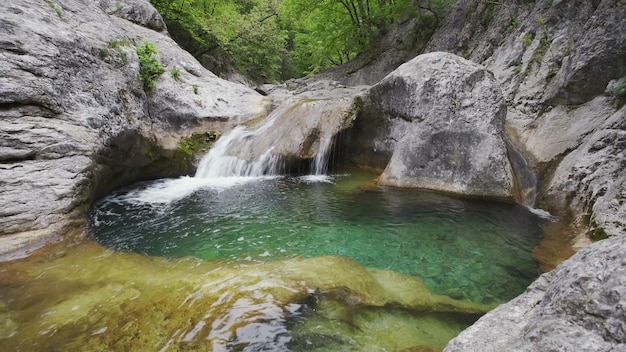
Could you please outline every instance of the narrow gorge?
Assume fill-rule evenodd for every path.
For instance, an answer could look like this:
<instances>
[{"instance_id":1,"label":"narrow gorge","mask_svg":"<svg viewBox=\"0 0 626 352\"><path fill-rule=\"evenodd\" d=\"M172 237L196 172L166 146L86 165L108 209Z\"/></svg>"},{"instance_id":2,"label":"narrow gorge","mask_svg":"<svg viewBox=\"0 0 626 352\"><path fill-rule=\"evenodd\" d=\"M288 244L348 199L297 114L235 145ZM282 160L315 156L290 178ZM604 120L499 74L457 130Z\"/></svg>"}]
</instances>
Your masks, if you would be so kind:
<instances>
[{"instance_id":1,"label":"narrow gorge","mask_svg":"<svg viewBox=\"0 0 626 352\"><path fill-rule=\"evenodd\" d=\"M13 0L0 3L0 336L0 350L229 350L545 351L619 351L626 348L626 171L626 75L626 2L619 0L456 1L426 41L407 34L420 30L413 21L399 21L390 27L377 60L360 58L312 77L253 87L215 76L171 38L162 17L147 0ZM152 55L163 65L159 75L146 74L145 60Z\"/></svg>"}]
</instances>

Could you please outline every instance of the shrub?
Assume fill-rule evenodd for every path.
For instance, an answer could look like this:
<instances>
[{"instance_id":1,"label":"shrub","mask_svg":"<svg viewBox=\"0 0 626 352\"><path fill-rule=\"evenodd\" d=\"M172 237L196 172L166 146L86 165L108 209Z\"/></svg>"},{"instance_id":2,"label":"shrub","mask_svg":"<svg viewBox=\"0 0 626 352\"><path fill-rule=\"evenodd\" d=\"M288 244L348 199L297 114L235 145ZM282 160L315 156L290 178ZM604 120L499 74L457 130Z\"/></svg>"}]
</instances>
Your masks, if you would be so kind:
<instances>
[{"instance_id":1,"label":"shrub","mask_svg":"<svg viewBox=\"0 0 626 352\"><path fill-rule=\"evenodd\" d=\"M174 79L178 80L180 77L181 72L179 68L174 68L170 70L170 73Z\"/></svg>"},{"instance_id":2,"label":"shrub","mask_svg":"<svg viewBox=\"0 0 626 352\"><path fill-rule=\"evenodd\" d=\"M142 82L143 86L146 91L152 91L155 86L154 79L159 75L166 71L165 70L159 60L156 56L158 53L153 43L145 41L141 46L137 47L137 54L139 58L140 67L139 78Z\"/></svg>"}]
</instances>

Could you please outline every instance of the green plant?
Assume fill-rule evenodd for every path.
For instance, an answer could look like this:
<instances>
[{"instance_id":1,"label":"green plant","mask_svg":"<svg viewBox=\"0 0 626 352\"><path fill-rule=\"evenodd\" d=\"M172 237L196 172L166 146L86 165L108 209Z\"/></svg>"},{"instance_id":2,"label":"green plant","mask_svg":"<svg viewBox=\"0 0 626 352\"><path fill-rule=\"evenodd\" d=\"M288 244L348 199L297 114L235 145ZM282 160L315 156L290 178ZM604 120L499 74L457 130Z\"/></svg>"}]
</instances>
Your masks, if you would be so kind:
<instances>
[{"instance_id":1,"label":"green plant","mask_svg":"<svg viewBox=\"0 0 626 352\"><path fill-rule=\"evenodd\" d=\"M170 73L174 79L178 80L180 77L181 72L179 68L172 68L170 71Z\"/></svg>"},{"instance_id":2,"label":"green plant","mask_svg":"<svg viewBox=\"0 0 626 352\"><path fill-rule=\"evenodd\" d=\"M116 9L119 11L123 9L124 7L124 5L122 3L118 2L116 4Z\"/></svg>"},{"instance_id":3,"label":"green plant","mask_svg":"<svg viewBox=\"0 0 626 352\"><path fill-rule=\"evenodd\" d=\"M19 46L23 45L23 42L20 40L16 39L14 42L18 45L21 45Z\"/></svg>"},{"instance_id":4,"label":"green plant","mask_svg":"<svg viewBox=\"0 0 626 352\"><path fill-rule=\"evenodd\" d=\"M145 42L136 49L139 60L140 67L139 78L142 82L143 86L146 91L151 91L154 89L155 85L154 79L165 71L157 56L158 52L155 47L154 44L148 41L143 41Z\"/></svg>"},{"instance_id":5,"label":"green plant","mask_svg":"<svg viewBox=\"0 0 626 352\"><path fill-rule=\"evenodd\" d=\"M536 49L531 60L538 63L542 62L544 60L544 56L551 46L551 42L552 38L548 30L544 28L541 34L541 39L540 37L539 45Z\"/></svg>"},{"instance_id":6,"label":"green plant","mask_svg":"<svg viewBox=\"0 0 626 352\"><path fill-rule=\"evenodd\" d=\"M198 92L198 87L199 89L198 85L194 84L193 86L192 84L192 88L195 95L196 94L197 96Z\"/></svg>"},{"instance_id":7,"label":"green plant","mask_svg":"<svg viewBox=\"0 0 626 352\"><path fill-rule=\"evenodd\" d=\"M483 26L487 26L490 23L494 16L494 11L491 9L489 9L483 14L482 21Z\"/></svg>"},{"instance_id":8,"label":"green plant","mask_svg":"<svg viewBox=\"0 0 626 352\"><path fill-rule=\"evenodd\" d=\"M126 40L112 40L102 48L100 50L100 55L103 59L110 56L112 52L108 49L114 49L121 57L123 62L126 63L128 62L127 54L121 47L129 47L133 45L132 41Z\"/></svg>"},{"instance_id":9,"label":"green plant","mask_svg":"<svg viewBox=\"0 0 626 352\"><path fill-rule=\"evenodd\" d=\"M63 19L61 9L57 7L56 6L53 1L47 1L48 6L54 10L59 18L62 19Z\"/></svg>"},{"instance_id":10,"label":"green plant","mask_svg":"<svg viewBox=\"0 0 626 352\"><path fill-rule=\"evenodd\" d=\"M131 41L127 40L111 40L109 43L109 47L113 48L117 51L119 52L120 51L122 46L130 47L134 44Z\"/></svg>"},{"instance_id":11,"label":"green plant","mask_svg":"<svg viewBox=\"0 0 626 352\"><path fill-rule=\"evenodd\" d=\"M608 237L608 235L604 229L600 227L596 227L590 234L590 238L594 241L598 241L601 240L609 238Z\"/></svg>"},{"instance_id":12,"label":"green plant","mask_svg":"<svg viewBox=\"0 0 626 352\"><path fill-rule=\"evenodd\" d=\"M516 14L514 18L512 19L512 23L511 23L514 28L518 28L521 23L521 19L520 21L519 15Z\"/></svg>"},{"instance_id":13,"label":"green plant","mask_svg":"<svg viewBox=\"0 0 626 352\"><path fill-rule=\"evenodd\" d=\"M541 17L537 19L537 21L540 26L545 26L547 22L545 18Z\"/></svg>"},{"instance_id":14,"label":"green plant","mask_svg":"<svg viewBox=\"0 0 626 352\"><path fill-rule=\"evenodd\" d=\"M532 32L529 33L523 36L521 40L524 45L527 46L531 44L534 38L534 33Z\"/></svg>"},{"instance_id":15,"label":"green plant","mask_svg":"<svg viewBox=\"0 0 626 352\"><path fill-rule=\"evenodd\" d=\"M618 85L612 89L612 92L617 95L623 96L626 95L626 79L625 79L620 83L618 83Z\"/></svg>"}]
</instances>

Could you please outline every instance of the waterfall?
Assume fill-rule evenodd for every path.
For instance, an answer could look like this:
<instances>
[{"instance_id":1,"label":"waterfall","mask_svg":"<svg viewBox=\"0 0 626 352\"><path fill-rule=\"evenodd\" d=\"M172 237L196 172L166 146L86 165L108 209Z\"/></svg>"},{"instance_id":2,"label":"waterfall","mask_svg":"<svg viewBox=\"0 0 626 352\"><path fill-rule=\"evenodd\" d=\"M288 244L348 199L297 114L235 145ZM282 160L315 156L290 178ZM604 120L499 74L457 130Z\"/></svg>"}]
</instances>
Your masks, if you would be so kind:
<instances>
[{"instance_id":1,"label":"waterfall","mask_svg":"<svg viewBox=\"0 0 626 352\"><path fill-rule=\"evenodd\" d=\"M292 99L276 109L256 128L239 126L221 137L201 160L195 177L201 179L224 177L244 177L277 176L296 169L301 161L308 160L310 175L324 176L328 171L329 157L332 149L334 136L347 127L354 115L353 100L346 98L324 99L307 99Z\"/></svg>"},{"instance_id":2,"label":"waterfall","mask_svg":"<svg viewBox=\"0 0 626 352\"><path fill-rule=\"evenodd\" d=\"M325 175L328 170L328 165L329 153L331 148L332 142L332 136L328 135L320 139L319 149L313 161L312 170L312 175Z\"/></svg>"},{"instance_id":3,"label":"waterfall","mask_svg":"<svg viewBox=\"0 0 626 352\"><path fill-rule=\"evenodd\" d=\"M258 160L247 160L235 155L228 154L243 141L259 131L251 131L243 126L238 126L229 133L221 137L201 160L195 175L196 178L214 178L218 177L251 176L276 175L280 173L281 169L280 156L272 154L273 147L267 150L261 154Z\"/></svg>"}]
</instances>

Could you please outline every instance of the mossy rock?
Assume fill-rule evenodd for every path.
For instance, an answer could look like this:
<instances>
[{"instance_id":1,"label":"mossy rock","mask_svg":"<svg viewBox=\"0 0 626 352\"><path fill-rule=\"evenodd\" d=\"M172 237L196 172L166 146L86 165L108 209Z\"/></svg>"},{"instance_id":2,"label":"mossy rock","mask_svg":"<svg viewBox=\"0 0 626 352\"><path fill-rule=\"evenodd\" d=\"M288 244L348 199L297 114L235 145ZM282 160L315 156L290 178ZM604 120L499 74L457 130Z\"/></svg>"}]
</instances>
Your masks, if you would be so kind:
<instances>
[{"instance_id":1,"label":"mossy rock","mask_svg":"<svg viewBox=\"0 0 626 352\"><path fill-rule=\"evenodd\" d=\"M598 227L593 230L592 230L590 234L590 238L594 241L598 241L606 239L609 237L605 230L603 228L599 227Z\"/></svg>"},{"instance_id":2,"label":"mossy rock","mask_svg":"<svg viewBox=\"0 0 626 352\"><path fill-rule=\"evenodd\" d=\"M221 135L221 133L216 131L210 131L202 133L194 134L188 137L181 138L179 142L179 147L178 149L188 156L191 157L199 155L204 154L210 149L215 142Z\"/></svg>"}]
</instances>

